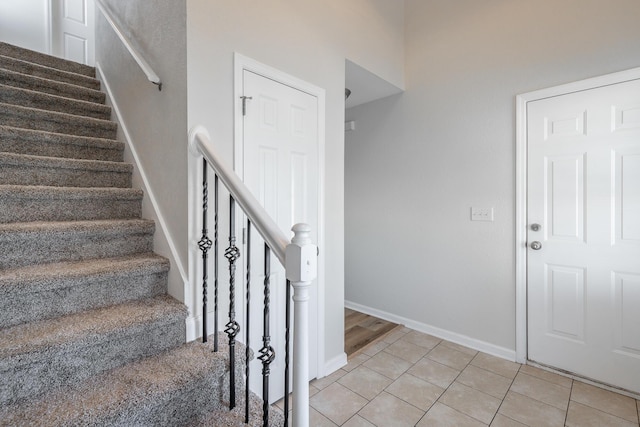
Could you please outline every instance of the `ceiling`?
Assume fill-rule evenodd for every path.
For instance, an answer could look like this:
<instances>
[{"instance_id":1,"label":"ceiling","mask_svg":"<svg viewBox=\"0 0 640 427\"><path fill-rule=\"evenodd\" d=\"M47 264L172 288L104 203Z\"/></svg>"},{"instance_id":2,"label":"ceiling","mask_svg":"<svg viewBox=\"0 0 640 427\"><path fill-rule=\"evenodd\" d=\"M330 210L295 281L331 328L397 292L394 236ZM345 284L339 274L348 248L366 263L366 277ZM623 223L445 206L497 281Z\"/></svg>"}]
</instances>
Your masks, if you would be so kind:
<instances>
[{"instance_id":1,"label":"ceiling","mask_svg":"<svg viewBox=\"0 0 640 427\"><path fill-rule=\"evenodd\" d=\"M345 86L352 91L350 96L346 101L345 108L349 108L396 94L402 92L403 90L363 68L350 60L346 60L346 69Z\"/></svg>"}]
</instances>

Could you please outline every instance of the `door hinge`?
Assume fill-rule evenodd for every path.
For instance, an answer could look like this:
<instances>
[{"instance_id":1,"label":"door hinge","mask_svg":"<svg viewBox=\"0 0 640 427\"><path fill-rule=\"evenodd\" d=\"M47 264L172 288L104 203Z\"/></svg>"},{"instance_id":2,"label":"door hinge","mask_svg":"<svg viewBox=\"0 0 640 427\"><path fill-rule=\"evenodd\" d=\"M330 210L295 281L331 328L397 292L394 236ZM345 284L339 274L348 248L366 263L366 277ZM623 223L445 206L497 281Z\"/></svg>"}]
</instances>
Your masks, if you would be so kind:
<instances>
[{"instance_id":1,"label":"door hinge","mask_svg":"<svg viewBox=\"0 0 640 427\"><path fill-rule=\"evenodd\" d=\"M240 96L240 97L242 100L242 115L245 116L246 114L246 101L252 99L252 97L248 96Z\"/></svg>"},{"instance_id":2,"label":"door hinge","mask_svg":"<svg viewBox=\"0 0 640 427\"><path fill-rule=\"evenodd\" d=\"M243 228L242 231L242 244L246 244L247 229L245 228Z\"/></svg>"}]
</instances>

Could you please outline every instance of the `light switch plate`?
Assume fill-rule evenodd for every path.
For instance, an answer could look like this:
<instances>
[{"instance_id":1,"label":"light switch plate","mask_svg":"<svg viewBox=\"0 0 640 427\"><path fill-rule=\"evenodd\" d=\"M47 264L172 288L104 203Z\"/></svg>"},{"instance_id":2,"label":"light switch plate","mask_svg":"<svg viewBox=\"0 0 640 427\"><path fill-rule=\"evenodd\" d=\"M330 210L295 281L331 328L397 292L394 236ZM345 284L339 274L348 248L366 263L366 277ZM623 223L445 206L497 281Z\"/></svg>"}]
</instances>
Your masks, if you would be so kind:
<instances>
[{"instance_id":1,"label":"light switch plate","mask_svg":"<svg viewBox=\"0 0 640 427\"><path fill-rule=\"evenodd\" d=\"M471 220L474 221L490 221L490 222L494 221L494 211L493 207L487 208L471 207Z\"/></svg>"}]
</instances>

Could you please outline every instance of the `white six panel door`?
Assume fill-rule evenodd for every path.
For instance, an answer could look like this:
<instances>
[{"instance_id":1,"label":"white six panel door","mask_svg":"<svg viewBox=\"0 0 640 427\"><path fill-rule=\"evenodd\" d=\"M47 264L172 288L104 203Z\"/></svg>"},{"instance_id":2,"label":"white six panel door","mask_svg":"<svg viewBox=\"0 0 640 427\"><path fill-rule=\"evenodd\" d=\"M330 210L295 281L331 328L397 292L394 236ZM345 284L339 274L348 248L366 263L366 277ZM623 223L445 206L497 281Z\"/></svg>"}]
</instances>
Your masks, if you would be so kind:
<instances>
[{"instance_id":1,"label":"white six panel door","mask_svg":"<svg viewBox=\"0 0 640 427\"><path fill-rule=\"evenodd\" d=\"M252 97L247 101L243 127L244 145L244 182L261 203L287 236L292 237L291 226L296 223L304 222L312 226L312 239L317 243L318 214L318 106L316 97L244 69L243 74L244 96ZM272 345L276 351L276 358L271 366L270 401L276 401L284 395L283 375L284 371L285 283L284 270L272 255L271 270L271 333ZM263 266L264 242L253 231L252 236L252 253L251 302L252 306L251 347L258 352L262 338ZM310 379L317 377L317 280L311 286L309 307ZM251 389L261 396L262 387L261 366L260 361L254 360L252 364Z\"/></svg>"},{"instance_id":2,"label":"white six panel door","mask_svg":"<svg viewBox=\"0 0 640 427\"><path fill-rule=\"evenodd\" d=\"M54 55L77 62L93 66L95 61L95 38L94 33L95 9L94 0L51 0L52 28L52 47Z\"/></svg>"},{"instance_id":3,"label":"white six panel door","mask_svg":"<svg viewBox=\"0 0 640 427\"><path fill-rule=\"evenodd\" d=\"M545 99L528 103L528 359L618 387L640 393L640 80L627 82ZM541 242L541 249L532 248L532 242Z\"/></svg>"}]
</instances>

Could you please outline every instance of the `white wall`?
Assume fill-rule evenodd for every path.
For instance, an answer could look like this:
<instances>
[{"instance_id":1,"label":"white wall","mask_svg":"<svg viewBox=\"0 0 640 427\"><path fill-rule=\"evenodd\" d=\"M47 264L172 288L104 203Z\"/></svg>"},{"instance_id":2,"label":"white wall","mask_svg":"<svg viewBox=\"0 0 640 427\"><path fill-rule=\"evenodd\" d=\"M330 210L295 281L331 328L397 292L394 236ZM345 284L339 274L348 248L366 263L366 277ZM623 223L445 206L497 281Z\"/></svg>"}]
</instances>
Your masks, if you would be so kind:
<instances>
[{"instance_id":1,"label":"white wall","mask_svg":"<svg viewBox=\"0 0 640 427\"><path fill-rule=\"evenodd\" d=\"M0 41L12 44L29 49L45 53L50 52L49 15L48 9L49 0L2 0L0 3Z\"/></svg>"},{"instance_id":2,"label":"white wall","mask_svg":"<svg viewBox=\"0 0 640 427\"><path fill-rule=\"evenodd\" d=\"M233 162L233 53L237 52L313 84L326 90L326 212L325 247L321 248L326 258L325 321L326 343L325 358L329 360L343 355L344 242L344 99L345 57L350 59L396 85L403 87L403 3L389 0L331 0L321 1L303 0L237 1L213 2L206 0L191 0L187 3L188 59L188 105L189 126L204 125L228 161Z\"/></svg>"},{"instance_id":3,"label":"white wall","mask_svg":"<svg viewBox=\"0 0 640 427\"><path fill-rule=\"evenodd\" d=\"M640 24L640 3L635 0L541 0L526 2L495 0L407 0L405 4L406 40L406 93L348 110L346 120L355 120L357 131L347 133L345 162L346 300L482 342L511 354L515 348L515 95L529 91L640 66ZM495 207L494 223L470 221L470 206Z\"/></svg>"},{"instance_id":4,"label":"white wall","mask_svg":"<svg viewBox=\"0 0 640 427\"><path fill-rule=\"evenodd\" d=\"M143 206L143 217L156 220L155 251L171 259L172 264L169 281L169 293L184 302L186 274L181 278L180 270L186 271L188 254L187 181L187 134L186 9L185 0L176 0L169 2L151 2L143 0L105 0L107 7L114 13L115 19L163 81L162 92L149 81L106 21L98 11L96 23L96 58L124 120L123 124L128 129L134 149L140 162L134 173L134 187L146 190ZM125 160L134 164L133 152L128 147L125 153ZM143 174L149 185L145 186ZM154 208L151 195L156 202ZM175 245L172 252L170 243Z\"/></svg>"}]
</instances>

